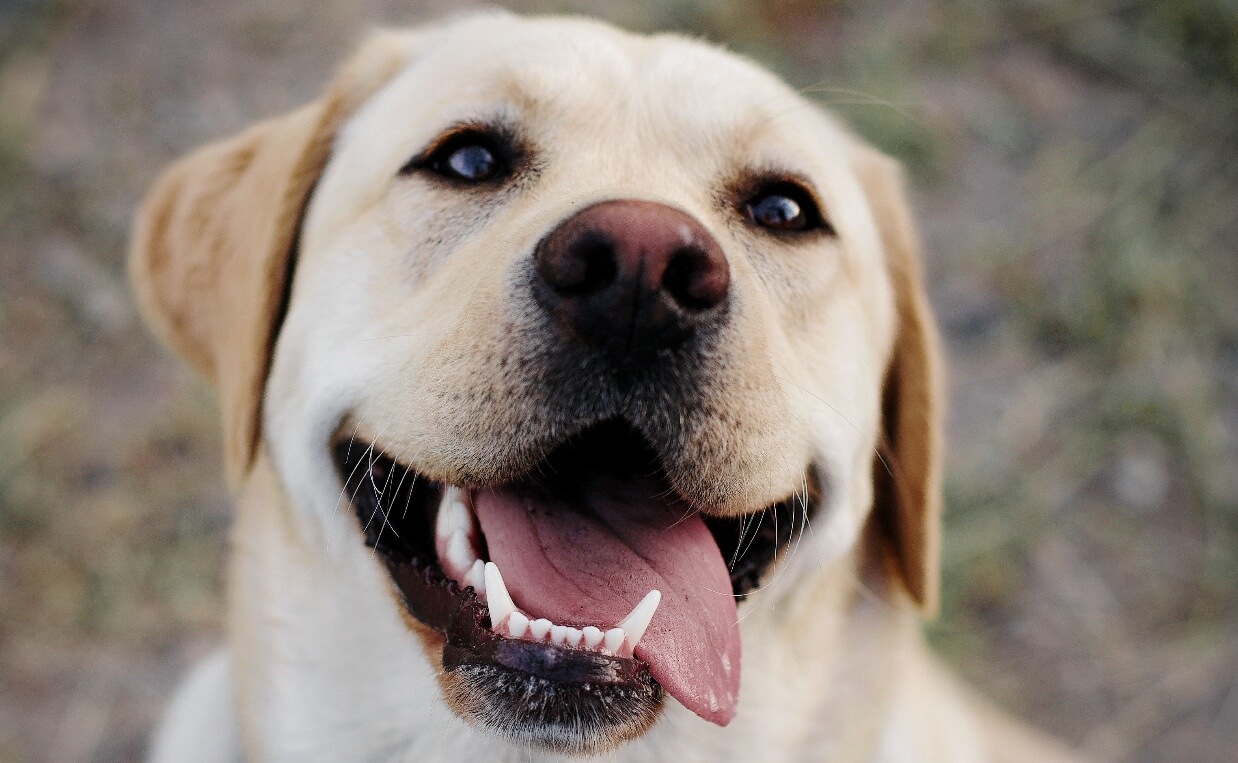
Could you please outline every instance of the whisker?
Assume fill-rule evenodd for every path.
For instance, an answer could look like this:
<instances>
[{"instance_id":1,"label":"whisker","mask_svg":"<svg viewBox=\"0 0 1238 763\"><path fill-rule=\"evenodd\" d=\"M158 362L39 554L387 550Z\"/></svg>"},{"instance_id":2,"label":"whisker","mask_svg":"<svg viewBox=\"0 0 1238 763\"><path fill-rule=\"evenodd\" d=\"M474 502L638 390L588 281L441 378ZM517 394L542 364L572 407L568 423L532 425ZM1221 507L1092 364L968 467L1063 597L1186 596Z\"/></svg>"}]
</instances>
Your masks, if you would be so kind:
<instances>
[{"instance_id":1,"label":"whisker","mask_svg":"<svg viewBox=\"0 0 1238 763\"><path fill-rule=\"evenodd\" d=\"M741 551L740 547L743 543L743 532L741 529L741 536L731 563L732 568L743 558L752 547L755 542L760 529L761 525L768 510L761 510L755 517L755 522L756 526L753 528L751 537ZM777 552L777 538L775 535L775 556ZM776 512L776 503L773 508Z\"/></svg>"},{"instance_id":2,"label":"whisker","mask_svg":"<svg viewBox=\"0 0 1238 763\"><path fill-rule=\"evenodd\" d=\"M362 461L368 464L369 472L366 476L375 492L377 499L376 505L377 513L383 513L384 524L387 524L387 516L383 511L381 503L382 493L373 477L373 468L375 461L374 453L376 443L382 436L391 422L387 423L380 432L377 438L368 445L362 456ZM374 513L370 513L363 528L363 535L367 534L374 517ZM382 528L378 531L381 537ZM356 492L352 498L356 499ZM376 550L377 540L374 545ZM382 455L386 456L385 451Z\"/></svg>"},{"instance_id":3,"label":"whisker","mask_svg":"<svg viewBox=\"0 0 1238 763\"><path fill-rule=\"evenodd\" d=\"M388 512L383 506L383 500L389 487L394 471L389 470L384 481L383 489L379 490L373 477L373 450L371 450L371 462L370 481L377 494L376 508L378 513L382 515L382 523L378 531L371 553L376 555L383 534L390 527L398 539L398 534L390 524ZM385 451L380 449L380 456L390 460Z\"/></svg>"},{"instance_id":4,"label":"whisker","mask_svg":"<svg viewBox=\"0 0 1238 763\"><path fill-rule=\"evenodd\" d=\"M355 475L361 463L357 462L353 467L349 474L342 480L340 492L335 503L334 511L337 515L346 503L350 505L356 496L348 496L348 485ZM345 455L346 460L350 458L352 449L356 442L356 437L360 422L356 422L350 435ZM326 539L328 555L334 552L331 546L332 535L328 534Z\"/></svg>"},{"instance_id":5,"label":"whisker","mask_svg":"<svg viewBox=\"0 0 1238 763\"><path fill-rule=\"evenodd\" d=\"M834 406L816 394L784 376L775 373L774 376L783 382L798 389L833 412L853 429L857 434L861 433L858 427L844 414ZM874 447L872 451L889 476L893 477L894 473L878 447Z\"/></svg>"},{"instance_id":6,"label":"whisker","mask_svg":"<svg viewBox=\"0 0 1238 763\"><path fill-rule=\"evenodd\" d=\"M689 506L687 513L683 514L680 518L667 527L668 530L673 528L695 515L700 513L700 510L693 506Z\"/></svg>"},{"instance_id":7,"label":"whisker","mask_svg":"<svg viewBox=\"0 0 1238 763\"><path fill-rule=\"evenodd\" d=\"M733 572L738 560L739 554L742 547L749 523L747 515L739 518L740 530L735 549L732 553L728 568Z\"/></svg>"},{"instance_id":8,"label":"whisker","mask_svg":"<svg viewBox=\"0 0 1238 763\"><path fill-rule=\"evenodd\" d=\"M367 342L401 338L411 338L420 336L422 335L411 333L405 334L395 334L363 338L356 341L361 342Z\"/></svg>"}]
</instances>

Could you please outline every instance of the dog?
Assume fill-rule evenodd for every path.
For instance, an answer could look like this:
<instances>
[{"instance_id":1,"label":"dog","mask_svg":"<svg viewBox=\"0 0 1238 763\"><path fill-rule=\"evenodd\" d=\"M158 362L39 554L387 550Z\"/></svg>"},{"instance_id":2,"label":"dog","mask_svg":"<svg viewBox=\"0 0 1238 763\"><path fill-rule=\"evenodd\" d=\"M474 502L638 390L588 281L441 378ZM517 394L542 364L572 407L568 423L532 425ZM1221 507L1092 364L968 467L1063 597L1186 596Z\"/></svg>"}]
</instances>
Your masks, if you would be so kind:
<instances>
[{"instance_id":1,"label":"dog","mask_svg":"<svg viewBox=\"0 0 1238 763\"><path fill-rule=\"evenodd\" d=\"M673 35L637 36L591 20L486 14L371 36L315 102L186 156L163 174L139 209L130 259L131 279L147 322L217 390L223 419L226 472L239 497L232 536L226 647L195 668L172 701L153 743L153 761L511 761L604 754L609 761L1067 761L1072 754L972 697L929 657L919 626L937 604L942 444L942 351L921 281L918 245L898 166L771 74L715 46Z\"/></svg>"}]
</instances>

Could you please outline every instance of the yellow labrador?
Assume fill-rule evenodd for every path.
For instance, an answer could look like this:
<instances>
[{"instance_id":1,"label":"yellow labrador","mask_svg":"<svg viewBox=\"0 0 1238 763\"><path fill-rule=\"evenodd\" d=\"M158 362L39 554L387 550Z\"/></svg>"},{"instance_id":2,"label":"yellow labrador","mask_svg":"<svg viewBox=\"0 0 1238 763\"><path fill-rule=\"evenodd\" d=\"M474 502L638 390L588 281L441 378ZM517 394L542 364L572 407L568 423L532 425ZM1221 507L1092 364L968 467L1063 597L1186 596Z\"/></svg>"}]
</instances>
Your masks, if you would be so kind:
<instances>
[{"instance_id":1,"label":"yellow labrador","mask_svg":"<svg viewBox=\"0 0 1238 763\"><path fill-rule=\"evenodd\" d=\"M227 648L196 669L173 702L155 741L156 760L504 761L605 753L609 761L955 761L1056 759L1050 745L970 699L934 666L919 637L919 615L935 608L938 565L941 401L938 341L920 282L917 246L896 167L770 74L722 50L676 36L638 37L592 21L487 15L371 38L316 102L183 158L157 183L139 214L130 266L148 320L219 391L229 473L240 493L233 542Z\"/></svg>"}]
</instances>

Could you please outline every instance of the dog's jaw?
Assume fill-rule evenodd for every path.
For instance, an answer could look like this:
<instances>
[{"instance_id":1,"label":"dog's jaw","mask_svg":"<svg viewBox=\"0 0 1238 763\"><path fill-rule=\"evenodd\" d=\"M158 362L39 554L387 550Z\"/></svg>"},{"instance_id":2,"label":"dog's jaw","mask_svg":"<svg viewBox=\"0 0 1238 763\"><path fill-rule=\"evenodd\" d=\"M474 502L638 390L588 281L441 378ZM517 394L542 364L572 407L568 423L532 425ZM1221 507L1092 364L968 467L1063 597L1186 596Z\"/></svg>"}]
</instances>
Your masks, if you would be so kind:
<instances>
[{"instance_id":1,"label":"dog's jaw","mask_svg":"<svg viewBox=\"0 0 1238 763\"><path fill-rule=\"evenodd\" d=\"M521 601L532 608L515 610L497 565L487 562L485 579L476 573L484 565L472 556L496 553L506 566L516 557L504 550L525 530L501 525L479 525L469 506L502 499L444 487L394 462L348 424L340 432L351 432L335 449L346 492L367 544L377 552L395 585L398 603L423 627L429 625L436 633L426 654L445 669L439 683L450 706L464 717L518 744L557 752L598 753L643 734L658 717L663 702L662 688L647 668L649 660L662 681L698 714L725 724L733 713L741 665L737 637L727 636L737 616L734 607L703 621L681 602L695 597L711 609L727 605L731 587L741 600L758 586L774 562L787 558L790 541L805 531L809 508L818 490L770 508L764 515L742 519L706 518L707 526L684 503L655 508L667 499L658 497L646 531L639 524L626 531L646 538L638 542L644 554L664 557L656 563L666 575L695 544L707 543L721 579L706 582L695 572L686 589L679 575L656 577L671 598L669 609L658 619L659 591L630 590L616 598L610 588L596 592L605 602L578 610L580 598L560 595L573 585L570 578L551 583L560 615L528 588L522 576L539 574L536 567L509 566ZM536 469L538 487L518 487L519 500L535 502L570 489L571 481L557 488L554 476L604 468L639 475L654 469L651 452L625 453L624 446L640 448L624 428L606 427L574 440ZM551 564L584 565L575 573L589 579L601 573L590 559L605 558L604 545L619 541L592 521L567 517L571 538L593 526L591 546L604 557L589 556L574 561L571 554ZM635 486L620 478L625 501L666 494L666 489L640 476ZM713 626L721 629L719 636L732 645L713 653L710 641L697 644ZM617 592L625 574L639 574L622 566L607 574ZM591 607L599 629L576 620ZM529 621L547 614L568 625ZM558 502L537 511L575 511ZM652 646L645 648L642 638L652 623ZM538 532L554 533L554 521ZM644 593L632 613L620 617ZM493 522L493 508L481 512Z\"/></svg>"},{"instance_id":2,"label":"dog's jaw","mask_svg":"<svg viewBox=\"0 0 1238 763\"><path fill-rule=\"evenodd\" d=\"M319 759L345 742L351 758L433 761L486 760L508 754L530 756L530 739L512 736L503 741L492 732L463 720L470 687L441 667L445 637L409 614L398 589L379 556L363 544L355 518L341 511L326 518L327 534L305 533L304 508L293 505L269 455L263 450L238 502L230 577L229 645L234 658L246 750L255 760ZM593 740L597 746L612 745L608 758L616 763L791 759L805 731L794 724L822 701L828 689L819 679L848 650L834 647L841 609L853 591L854 573L851 562L837 558L824 570L815 550L804 546L790 555L791 565L771 578L746 606L740 626L748 672L738 718L726 729L711 725L675 703L668 703L644 732L634 729L626 744L619 737ZM799 708L804 712L745 715L742 707ZM789 676L780 669L790 654L796 655L797 669ZM323 545L324 536L348 541ZM811 572L812 585L804 585L803 571Z\"/></svg>"}]
</instances>

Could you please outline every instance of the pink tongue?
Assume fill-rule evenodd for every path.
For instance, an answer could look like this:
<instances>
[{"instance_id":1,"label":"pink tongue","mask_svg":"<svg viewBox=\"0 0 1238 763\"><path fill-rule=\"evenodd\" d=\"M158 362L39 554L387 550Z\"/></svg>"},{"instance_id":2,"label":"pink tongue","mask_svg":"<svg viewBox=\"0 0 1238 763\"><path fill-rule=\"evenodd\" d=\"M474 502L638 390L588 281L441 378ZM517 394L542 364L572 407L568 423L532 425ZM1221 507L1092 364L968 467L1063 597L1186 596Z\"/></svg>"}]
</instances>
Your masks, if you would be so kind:
<instances>
[{"instance_id":1,"label":"pink tongue","mask_svg":"<svg viewBox=\"0 0 1238 763\"><path fill-rule=\"evenodd\" d=\"M583 627L591 624L604 630L617 624L652 588L661 591L662 601L634 654L648 665L651 675L684 706L708 721L724 726L734 717L740 677L740 645L735 604L728 570L713 536L697 514L685 515L686 509L665 499L666 488L650 480L598 479L586 483L582 507L532 492L503 489L482 491L474 496L474 508L486 540L490 560L497 564L514 601L531 618L543 617L555 623Z\"/></svg>"}]
</instances>

